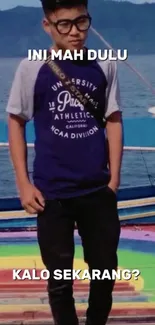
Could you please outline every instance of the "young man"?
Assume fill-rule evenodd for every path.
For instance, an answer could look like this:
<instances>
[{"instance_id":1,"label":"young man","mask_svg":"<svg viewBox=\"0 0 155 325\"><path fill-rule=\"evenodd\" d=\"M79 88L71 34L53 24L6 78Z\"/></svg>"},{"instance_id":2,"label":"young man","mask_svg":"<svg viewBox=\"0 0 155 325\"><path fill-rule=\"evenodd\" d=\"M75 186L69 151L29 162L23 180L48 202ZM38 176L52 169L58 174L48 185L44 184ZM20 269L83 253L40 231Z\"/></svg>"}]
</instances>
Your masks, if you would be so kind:
<instances>
[{"instance_id":1,"label":"young man","mask_svg":"<svg viewBox=\"0 0 155 325\"><path fill-rule=\"evenodd\" d=\"M117 201L116 194L120 180L120 172L122 157L122 122L119 98L119 89L117 77L116 63L107 61L100 62L87 60L87 54L84 61L60 60L55 58L55 61L70 78L74 84L83 94L97 99L98 107L105 115L107 121L105 129L99 126L97 119L68 91L44 61L34 61L22 60L17 70L7 106L10 150L22 205L27 212L37 214L37 231L39 245L43 262L50 272L50 278L48 282L49 301L54 320L56 325L78 325L78 320L74 304L72 280L56 280L53 274L54 270L72 269L74 254L74 228L76 223L82 242L84 253L84 259L88 265L90 273L94 269L100 270L102 276L105 269L111 274L112 270L117 268L117 250L120 232L120 224L117 211ZM91 20L87 8L87 0L42 0L45 17L42 25L54 42L53 48L55 51L68 49L71 51L83 49L85 55L87 51L84 46ZM112 293L115 281L107 279L101 280L95 279L90 281L90 288L86 321L86 325L105 325L112 306ZM25 129L26 122L34 118L35 137L35 155L33 177L35 184L31 184L28 174ZM105 131L108 140L109 156L107 154Z\"/></svg>"}]
</instances>

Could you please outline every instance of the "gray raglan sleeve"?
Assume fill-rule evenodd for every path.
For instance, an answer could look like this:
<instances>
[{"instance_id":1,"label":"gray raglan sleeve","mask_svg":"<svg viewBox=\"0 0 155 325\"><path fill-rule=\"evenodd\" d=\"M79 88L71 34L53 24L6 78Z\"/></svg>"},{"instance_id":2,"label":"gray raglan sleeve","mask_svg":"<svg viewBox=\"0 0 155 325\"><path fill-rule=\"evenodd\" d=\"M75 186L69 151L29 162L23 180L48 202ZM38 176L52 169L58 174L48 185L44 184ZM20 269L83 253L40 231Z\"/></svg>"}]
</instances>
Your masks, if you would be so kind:
<instances>
[{"instance_id":1,"label":"gray raglan sleeve","mask_svg":"<svg viewBox=\"0 0 155 325\"><path fill-rule=\"evenodd\" d=\"M18 116L27 121L31 120L33 116L34 108L33 102L34 96L34 88L37 75L39 67L36 63L28 61L28 59L23 59L19 64L15 73L14 80L13 80L11 88L7 105L6 110L7 113L13 114Z\"/></svg>"},{"instance_id":2,"label":"gray raglan sleeve","mask_svg":"<svg viewBox=\"0 0 155 325\"><path fill-rule=\"evenodd\" d=\"M117 62L115 61L109 61L107 75L107 83L106 98L105 117L107 118L113 113L117 111L123 112L122 111L121 105L120 90L118 77L117 68Z\"/></svg>"},{"instance_id":3,"label":"gray raglan sleeve","mask_svg":"<svg viewBox=\"0 0 155 325\"><path fill-rule=\"evenodd\" d=\"M114 112L118 111L122 112L121 104L120 91L118 76L117 69L117 63L118 62L114 61L107 60L105 61L100 62L100 65L105 75L107 82L106 94L104 95L106 96L105 101L105 117L107 118Z\"/></svg>"}]
</instances>

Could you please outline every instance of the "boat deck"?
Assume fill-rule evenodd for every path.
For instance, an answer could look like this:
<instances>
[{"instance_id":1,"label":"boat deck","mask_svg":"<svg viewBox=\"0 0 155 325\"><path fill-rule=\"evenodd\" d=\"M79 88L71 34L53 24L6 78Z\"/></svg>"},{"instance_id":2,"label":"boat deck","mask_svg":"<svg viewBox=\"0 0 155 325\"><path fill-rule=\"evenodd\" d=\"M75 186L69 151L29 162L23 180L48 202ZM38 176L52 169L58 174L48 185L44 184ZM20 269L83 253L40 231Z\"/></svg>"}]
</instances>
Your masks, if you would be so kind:
<instances>
[{"instance_id":1,"label":"boat deck","mask_svg":"<svg viewBox=\"0 0 155 325\"><path fill-rule=\"evenodd\" d=\"M40 257L36 234L36 220L34 216L30 216L20 209L19 211L1 211L0 214L0 277L0 324L14 324L19 325L38 324L51 324L51 315L48 303L46 288L47 284L45 280L13 280L13 269L37 269L37 275L40 275L40 270L45 269ZM119 269L139 270L140 274L136 280L134 273L130 280L117 279L113 294L113 306L109 318L109 324L134 324L139 321L142 324L155 324L155 283L154 279L155 269L155 225L150 224L128 225L122 225L118 253ZM84 325L83 319L87 307L88 289L88 280L74 280L74 293L77 311L79 318ZM75 250L74 269L87 269L87 265L83 261L83 253L81 244L81 240L75 228ZM125 207L124 203L119 202L119 211ZM129 202L130 209L133 209L133 202ZM149 201L152 207L152 200Z\"/></svg>"}]
</instances>

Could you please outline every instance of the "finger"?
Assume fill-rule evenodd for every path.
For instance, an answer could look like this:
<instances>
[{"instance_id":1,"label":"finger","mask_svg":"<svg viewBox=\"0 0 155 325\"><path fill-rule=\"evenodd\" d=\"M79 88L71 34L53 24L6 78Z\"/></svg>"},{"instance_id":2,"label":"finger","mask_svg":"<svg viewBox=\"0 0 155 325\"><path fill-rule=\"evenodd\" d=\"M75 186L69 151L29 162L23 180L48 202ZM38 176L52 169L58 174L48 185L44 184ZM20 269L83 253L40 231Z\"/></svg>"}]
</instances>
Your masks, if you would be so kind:
<instances>
[{"instance_id":1,"label":"finger","mask_svg":"<svg viewBox=\"0 0 155 325\"><path fill-rule=\"evenodd\" d=\"M45 206L45 200L41 193L42 192L37 191L35 197L39 204L43 207Z\"/></svg>"},{"instance_id":2,"label":"finger","mask_svg":"<svg viewBox=\"0 0 155 325\"><path fill-rule=\"evenodd\" d=\"M44 210L44 206L43 208L39 203L38 204L35 198L31 201L30 205L31 207L31 208L38 212L39 212Z\"/></svg>"},{"instance_id":3,"label":"finger","mask_svg":"<svg viewBox=\"0 0 155 325\"><path fill-rule=\"evenodd\" d=\"M25 211L30 214L35 214L38 212L36 210L29 205L28 204L25 208Z\"/></svg>"}]
</instances>

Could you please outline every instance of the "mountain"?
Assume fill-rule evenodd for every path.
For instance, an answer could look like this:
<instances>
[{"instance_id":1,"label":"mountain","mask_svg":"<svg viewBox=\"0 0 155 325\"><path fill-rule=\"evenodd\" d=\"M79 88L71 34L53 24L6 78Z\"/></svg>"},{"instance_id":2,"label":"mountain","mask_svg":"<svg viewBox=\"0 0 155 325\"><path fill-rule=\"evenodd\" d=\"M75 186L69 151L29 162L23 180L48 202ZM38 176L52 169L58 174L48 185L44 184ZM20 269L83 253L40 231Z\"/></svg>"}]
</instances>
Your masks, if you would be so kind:
<instances>
[{"instance_id":1,"label":"mountain","mask_svg":"<svg viewBox=\"0 0 155 325\"><path fill-rule=\"evenodd\" d=\"M89 10L93 19L92 24L115 49L128 49L128 54L151 54L155 53L154 31L155 31L155 3L149 4L147 3L139 5L123 1L118 2L112 1L96 0L98 1L90 0ZM42 8L25 7L19 6L11 10L0 11L0 37L1 41L0 46L0 57L20 57L27 56L28 49L40 49L47 48L50 44L50 40L49 38L42 29L41 22L43 15ZM88 46L92 48L103 48L103 44L91 31L88 40Z\"/></svg>"}]
</instances>

